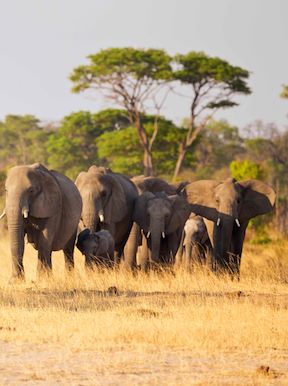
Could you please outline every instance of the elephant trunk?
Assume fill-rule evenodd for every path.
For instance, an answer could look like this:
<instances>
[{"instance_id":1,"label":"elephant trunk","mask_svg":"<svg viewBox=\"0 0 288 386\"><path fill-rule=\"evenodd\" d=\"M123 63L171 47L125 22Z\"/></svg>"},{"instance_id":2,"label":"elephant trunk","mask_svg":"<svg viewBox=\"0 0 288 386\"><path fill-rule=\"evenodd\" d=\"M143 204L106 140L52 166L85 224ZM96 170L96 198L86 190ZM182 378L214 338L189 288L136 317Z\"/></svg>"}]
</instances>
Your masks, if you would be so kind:
<instances>
[{"instance_id":1,"label":"elephant trunk","mask_svg":"<svg viewBox=\"0 0 288 386\"><path fill-rule=\"evenodd\" d=\"M151 258L152 262L159 263L160 263L160 251L161 239L164 235L165 237L165 231L164 233L165 227L164 220L160 219L156 219L158 220L154 220L150 223L151 237Z\"/></svg>"},{"instance_id":2,"label":"elephant trunk","mask_svg":"<svg viewBox=\"0 0 288 386\"><path fill-rule=\"evenodd\" d=\"M19 207L15 209L7 209L8 228L10 240L10 245L12 260L12 277L18 277L23 276L24 272L23 265L24 243L24 233L23 212L23 208Z\"/></svg>"},{"instance_id":3,"label":"elephant trunk","mask_svg":"<svg viewBox=\"0 0 288 386\"><path fill-rule=\"evenodd\" d=\"M216 231L217 235L216 234L215 249L215 266L216 270L219 269L222 271L229 271L230 262L230 257L229 253L231 248L231 241L234 223L234 216L229 216L231 217L225 219L221 218L221 225L216 227Z\"/></svg>"},{"instance_id":4,"label":"elephant trunk","mask_svg":"<svg viewBox=\"0 0 288 386\"><path fill-rule=\"evenodd\" d=\"M189 267L192 260L192 243L191 239L190 239L185 242L185 263L186 267Z\"/></svg>"}]
</instances>

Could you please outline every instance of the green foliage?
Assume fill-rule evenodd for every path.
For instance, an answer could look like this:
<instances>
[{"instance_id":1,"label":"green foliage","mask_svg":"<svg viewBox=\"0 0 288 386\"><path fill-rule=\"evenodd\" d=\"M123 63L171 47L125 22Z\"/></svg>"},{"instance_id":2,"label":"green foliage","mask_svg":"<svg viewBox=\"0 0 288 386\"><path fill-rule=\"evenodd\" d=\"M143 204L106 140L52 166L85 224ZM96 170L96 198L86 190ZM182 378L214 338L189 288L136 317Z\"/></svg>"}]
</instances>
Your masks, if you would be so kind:
<instances>
[{"instance_id":1,"label":"green foliage","mask_svg":"<svg viewBox=\"0 0 288 386\"><path fill-rule=\"evenodd\" d=\"M140 146L139 148L137 130L132 126L123 129L111 132L106 132L97 138L96 142L98 149L98 154L102 164L109 165L114 171L124 173L131 176L143 173L142 159L143 155ZM177 154L178 143L181 137L181 130L170 121L160 117L158 121L159 132L156 140L153 146L153 158L155 169L157 174L163 174L172 172ZM152 136L154 128L154 121L155 117L147 115L143 119L145 128L149 136Z\"/></svg>"},{"instance_id":2,"label":"green foliage","mask_svg":"<svg viewBox=\"0 0 288 386\"><path fill-rule=\"evenodd\" d=\"M288 85L283 85L282 91L280 95L282 98L288 98Z\"/></svg>"},{"instance_id":3,"label":"green foliage","mask_svg":"<svg viewBox=\"0 0 288 386\"><path fill-rule=\"evenodd\" d=\"M0 157L2 166L21 164L28 164L38 162L46 163L47 159L46 142L50 133L40 126L39 120L35 117L31 115L26 115L22 116L18 115L7 115L4 122L0 122Z\"/></svg>"},{"instance_id":4,"label":"green foliage","mask_svg":"<svg viewBox=\"0 0 288 386\"><path fill-rule=\"evenodd\" d=\"M254 163L248 160L246 160L240 161L236 160L231 162L230 166L231 176L237 180L258 179L262 180L265 179L265 171L262 167L262 166L256 163Z\"/></svg>"},{"instance_id":5,"label":"green foliage","mask_svg":"<svg viewBox=\"0 0 288 386\"><path fill-rule=\"evenodd\" d=\"M210 57L203 52L194 52L192 51L185 55L176 55L175 60L179 68L174 73L174 78L185 84L189 84L193 86L196 91L205 86L211 87L220 86L224 87L224 90L229 90L230 97L219 98L219 94L207 103L208 108L229 107L233 107L236 103L231 102L231 93L239 93L248 94L251 92L245 80L249 77L249 72L239 67L231 65L226 61L216 57Z\"/></svg>"},{"instance_id":6,"label":"green foliage","mask_svg":"<svg viewBox=\"0 0 288 386\"><path fill-rule=\"evenodd\" d=\"M69 79L74 83L73 92L80 92L91 87L92 84L98 84L101 88L105 83L113 81L117 83L121 77L130 77L137 80L142 79L149 81L149 79L157 80L164 79L169 79L171 75L170 57L166 54L164 50L150 49L138 49L128 47L124 48L111 48L102 50L95 54L88 57L91 62L87 65L83 65L74 69Z\"/></svg>"},{"instance_id":7,"label":"green foliage","mask_svg":"<svg viewBox=\"0 0 288 386\"><path fill-rule=\"evenodd\" d=\"M212 120L202 132L193 148L191 152L194 156L193 160L187 156L187 160L190 161L190 165L194 168L197 178L201 179L210 178L212 174L213 174L220 169L225 168L239 155L244 152L243 145L243 140L239 134L238 128L230 125L227 121L223 120L215 121L217 120Z\"/></svg>"}]
</instances>

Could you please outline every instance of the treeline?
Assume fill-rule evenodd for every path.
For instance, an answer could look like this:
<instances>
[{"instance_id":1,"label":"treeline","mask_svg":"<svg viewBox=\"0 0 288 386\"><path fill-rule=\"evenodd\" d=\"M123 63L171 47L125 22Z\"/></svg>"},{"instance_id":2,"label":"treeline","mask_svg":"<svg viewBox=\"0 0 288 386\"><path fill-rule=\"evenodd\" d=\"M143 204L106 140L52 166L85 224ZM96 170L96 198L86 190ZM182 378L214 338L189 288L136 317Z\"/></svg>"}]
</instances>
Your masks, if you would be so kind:
<instances>
[{"instance_id":1,"label":"treeline","mask_svg":"<svg viewBox=\"0 0 288 386\"><path fill-rule=\"evenodd\" d=\"M60 171L74 179L81 170L85 170L92 164L108 166L115 171L131 176L143 173L142 162L142 151L139 146L136 129L131 126L125 110L108 109L95 113L81 111L64 117L58 125L43 124L35 116L7 116L0 126L1 193L4 192L4 182L7 169L13 165L41 162L49 167ZM277 189L278 197L275 224L282 233L287 233L288 187L288 153L288 131L279 131L274 125L264 125L261 121L255 122L240 133L238 128L223 120L212 120L201 132L187 153L182 170L177 180L222 179L232 176L240 180L251 178L257 178L269 183ZM188 130L184 120L181 128L163 117L157 117L158 134L154 144L153 159L155 173L170 181L177 161L179 147ZM148 133L154 129L155 116L145 115L143 122Z\"/></svg>"}]
</instances>

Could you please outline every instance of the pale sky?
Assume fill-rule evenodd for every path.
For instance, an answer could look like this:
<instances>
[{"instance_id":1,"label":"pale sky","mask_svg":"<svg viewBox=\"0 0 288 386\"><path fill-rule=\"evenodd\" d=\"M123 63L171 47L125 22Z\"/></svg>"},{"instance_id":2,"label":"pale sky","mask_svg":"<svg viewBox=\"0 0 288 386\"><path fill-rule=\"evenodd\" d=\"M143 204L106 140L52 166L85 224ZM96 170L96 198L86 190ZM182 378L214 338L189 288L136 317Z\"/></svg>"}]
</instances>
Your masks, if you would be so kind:
<instances>
[{"instance_id":1,"label":"pale sky","mask_svg":"<svg viewBox=\"0 0 288 386\"><path fill-rule=\"evenodd\" d=\"M111 106L100 96L92 100L81 94L71 94L71 82L67 79L73 68L86 63L86 56L105 48L131 46L141 48L164 48L169 54L186 53L193 50L203 51L212 56L217 56L250 71L251 75L249 82L253 92L251 96L241 98L239 107L219 112L216 118L224 118L241 128L257 119L261 119L265 122L276 122L281 129L288 124L288 100L280 99L281 85L288 82L288 0L0 0L0 121L8 114L33 114L42 120L55 121L72 112L83 110L96 111ZM184 99L174 97L169 99L162 113L177 122L189 115L189 107Z\"/></svg>"}]
</instances>

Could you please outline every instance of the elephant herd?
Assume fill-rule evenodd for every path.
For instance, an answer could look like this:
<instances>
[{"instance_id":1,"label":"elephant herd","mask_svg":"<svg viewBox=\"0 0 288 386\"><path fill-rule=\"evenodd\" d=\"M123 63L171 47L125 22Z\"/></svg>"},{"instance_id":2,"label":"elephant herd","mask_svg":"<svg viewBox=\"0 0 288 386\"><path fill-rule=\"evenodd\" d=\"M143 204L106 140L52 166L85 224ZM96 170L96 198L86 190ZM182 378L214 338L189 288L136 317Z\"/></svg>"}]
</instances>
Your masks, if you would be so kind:
<instances>
[{"instance_id":1,"label":"elephant herd","mask_svg":"<svg viewBox=\"0 0 288 386\"><path fill-rule=\"evenodd\" d=\"M257 180L239 182L233 179L223 181L203 180L175 185L169 184L160 178L139 176L130 179L107 168L92 166L85 172L81 172L76 179L75 183L65 176L38 163L13 167L9 172L5 183L6 197L5 209L1 217L7 216L12 262L12 280L24 278L23 256L24 252L24 238L38 250L38 273L47 272L52 270L51 255L52 251L63 250L67 269L71 270L74 266L73 254L75 243L85 257L86 267L102 266L114 267L122 263L127 268L132 270L139 268L145 270L163 265L182 264L189 268L194 260L205 261L207 255L211 255L210 264L212 271L225 272L239 277L240 262L246 229L251 218L272 211L275 201L275 192L269 185Z\"/></svg>"}]
</instances>

